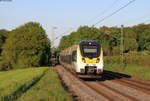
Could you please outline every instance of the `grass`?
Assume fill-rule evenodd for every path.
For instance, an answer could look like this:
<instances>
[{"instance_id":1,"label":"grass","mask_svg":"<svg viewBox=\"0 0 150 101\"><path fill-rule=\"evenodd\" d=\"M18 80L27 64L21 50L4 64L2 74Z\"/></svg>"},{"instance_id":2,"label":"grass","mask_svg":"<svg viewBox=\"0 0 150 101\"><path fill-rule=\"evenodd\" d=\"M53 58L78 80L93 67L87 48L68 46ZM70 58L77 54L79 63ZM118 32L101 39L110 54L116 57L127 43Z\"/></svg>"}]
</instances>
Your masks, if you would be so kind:
<instances>
[{"instance_id":1,"label":"grass","mask_svg":"<svg viewBox=\"0 0 150 101\"><path fill-rule=\"evenodd\" d=\"M61 84L61 82L58 77L57 75L51 67L51 69L47 67L42 67L40 68L32 68L26 69L14 70L2 72L0 72L0 101L16 101L14 100L23 101L61 101L71 101L72 99L64 89Z\"/></svg>"},{"instance_id":2,"label":"grass","mask_svg":"<svg viewBox=\"0 0 150 101\"><path fill-rule=\"evenodd\" d=\"M48 71L40 81L33 87L21 96L17 101L72 101L72 99L64 89L65 88L62 88L61 82L58 77L58 75L54 71L52 68L48 70Z\"/></svg>"},{"instance_id":3,"label":"grass","mask_svg":"<svg viewBox=\"0 0 150 101\"><path fill-rule=\"evenodd\" d=\"M147 80L150 80L150 56L148 55L143 55L137 54L139 55L126 54L125 56L124 54L123 63L122 65L121 62L121 57L119 56L114 56L106 57L104 58L105 66L105 70L108 70L112 71L126 74L139 78Z\"/></svg>"},{"instance_id":4,"label":"grass","mask_svg":"<svg viewBox=\"0 0 150 101\"><path fill-rule=\"evenodd\" d=\"M118 64L110 64L106 66L105 65L105 70L107 70L121 73L130 75L131 76L132 76L143 79L148 80L150 80L150 68L146 68L141 66L135 65L127 65L124 67L123 68L118 66Z\"/></svg>"},{"instance_id":5,"label":"grass","mask_svg":"<svg viewBox=\"0 0 150 101\"><path fill-rule=\"evenodd\" d=\"M34 69L36 68L29 68L31 69L14 70L12 71L0 72L0 101L12 101L16 99L24 92L28 89L35 83L44 75L44 71L47 71L45 70L49 68L40 68Z\"/></svg>"}]
</instances>

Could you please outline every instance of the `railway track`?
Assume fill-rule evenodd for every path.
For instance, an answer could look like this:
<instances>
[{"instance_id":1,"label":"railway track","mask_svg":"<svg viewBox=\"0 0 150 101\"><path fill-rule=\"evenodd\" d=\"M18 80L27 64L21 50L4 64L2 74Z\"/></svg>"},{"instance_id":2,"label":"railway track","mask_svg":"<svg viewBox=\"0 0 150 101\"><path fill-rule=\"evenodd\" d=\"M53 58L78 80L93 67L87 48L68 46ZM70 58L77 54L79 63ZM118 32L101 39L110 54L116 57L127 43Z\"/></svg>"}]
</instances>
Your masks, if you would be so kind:
<instances>
[{"instance_id":1,"label":"railway track","mask_svg":"<svg viewBox=\"0 0 150 101\"><path fill-rule=\"evenodd\" d=\"M120 79L113 80L111 81L116 82L123 85L128 86L132 88L137 89L144 92L145 93L146 93L150 94L150 82L145 81L145 83L143 80L139 80L135 78L126 78L122 77L122 79L120 75L114 75L111 73L107 73L107 75L104 75L109 78L119 77Z\"/></svg>"},{"instance_id":2,"label":"railway track","mask_svg":"<svg viewBox=\"0 0 150 101\"><path fill-rule=\"evenodd\" d=\"M80 79L75 75L67 70L63 67L61 66L57 66L56 69L62 80L69 89L71 93L75 96L76 96L76 100L83 101L150 101L150 82L148 81L140 80L126 75L115 73L109 71L105 71L104 74L103 78L98 80L90 79Z\"/></svg>"}]
</instances>

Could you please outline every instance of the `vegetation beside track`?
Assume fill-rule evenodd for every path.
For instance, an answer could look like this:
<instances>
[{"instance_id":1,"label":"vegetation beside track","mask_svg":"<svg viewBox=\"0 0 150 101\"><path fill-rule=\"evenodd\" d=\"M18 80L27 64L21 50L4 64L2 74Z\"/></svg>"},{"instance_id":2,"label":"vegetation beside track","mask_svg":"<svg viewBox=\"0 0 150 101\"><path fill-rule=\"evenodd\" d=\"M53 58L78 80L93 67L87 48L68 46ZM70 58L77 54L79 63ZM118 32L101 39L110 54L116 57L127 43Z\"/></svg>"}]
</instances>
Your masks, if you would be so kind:
<instances>
[{"instance_id":1,"label":"vegetation beside track","mask_svg":"<svg viewBox=\"0 0 150 101\"><path fill-rule=\"evenodd\" d=\"M40 79L44 74L47 68L41 68L33 69L35 68L32 68L28 69L14 70L12 71L0 72L0 83L1 81L0 86L0 101L12 101L16 99L20 96L21 96L21 94L31 87L38 81L40 80Z\"/></svg>"},{"instance_id":2,"label":"vegetation beside track","mask_svg":"<svg viewBox=\"0 0 150 101\"><path fill-rule=\"evenodd\" d=\"M45 31L39 23L35 22L29 22L25 24L20 26L13 30L9 31L0 30L0 54L1 58L0 65L0 70L4 70L19 69L30 67L37 67L46 66L49 64L50 46L50 40L49 40Z\"/></svg>"},{"instance_id":3,"label":"vegetation beside track","mask_svg":"<svg viewBox=\"0 0 150 101\"><path fill-rule=\"evenodd\" d=\"M62 88L61 82L58 77L58 75L54 71L53 69L49 69L47 73L44 76L38 83L25 93L17 100L20 101L72 101L71 95L70 97L69 94L63 89L65 88Z\"/></svg>"},{"instance_id":4,"label":"vegetation beside track","mask_svg":"<svg viewBox=\"0 0 150 101\"><path fill-rule=\"evenodd\" d=\"M29 100L36 101L48 101L46 100L55 101L67 101L71 100L71 97L65 91L61 85L61 83L57 75L53 70L46 67L42 67L40 68L35 68L23 69L0 72L0 101L12 101L16 100L21 101L31 101Z\"/></svg>"},{"instance_id":5,"label":"vegetation beside track","mask_svg":"<svg viewBox=\"0 0 150 101\"><path fill-rule=\"evenodd\" d=\"M136 54L125 54L123 57L123 65L122 63L122 59L121 61L122 57L120 56L112 56L104 57L105 66L105 70L109 70L112 71L126 74L136 77L143 79L150 80L150 55Z\"/></svg>"}]
</instances>

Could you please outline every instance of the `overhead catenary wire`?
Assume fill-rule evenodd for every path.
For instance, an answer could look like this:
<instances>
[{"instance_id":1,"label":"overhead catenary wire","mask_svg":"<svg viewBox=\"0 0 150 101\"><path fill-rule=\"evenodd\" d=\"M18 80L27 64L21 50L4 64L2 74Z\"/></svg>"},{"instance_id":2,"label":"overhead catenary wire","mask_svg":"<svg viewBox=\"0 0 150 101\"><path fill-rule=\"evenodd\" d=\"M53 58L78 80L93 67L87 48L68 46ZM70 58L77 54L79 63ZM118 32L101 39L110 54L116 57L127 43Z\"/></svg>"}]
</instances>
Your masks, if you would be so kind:
<instances>
[{"instance_id":1,"label":"overhead catenary wire","mask_svg":"<svg viewBox=\"0 0 150 101\"><path fill-rule=\"evenodd\" d=\"M150 22L150 19L143 22L144 23Z\"/></svg>"},{"instance_id":2,"label":"overhead catenary wire","mask_svg":"<svg viewBox=\"0 0 150 101\"><path fill-rule=\"evenodd\" d=\"M149 14L136 18L125 21L124 22L125 25L128 24L132 23L133 21L137 21L140 22L138 21L142 22L139 20L143 20L142 23L145 23L149 21L150 20L146 20L144 21L143 19L148 17L149 19L150 14Z\"/></svg>"},{"instance_id":3,"label":"overhead catenary wire","mask_svg":"<svg viewBox=\"0 0 150 101\"><path fill-rule=\"evenodd\" d=\"M137 0L132 0L130 1L126 4L112 13L107 16L106 16L91 26L94 26L109 18L114 15L120 11L125 8L132 3L136 1Z\"/></svg>"},{"instance_id":4,"label":"overhead catenary wire","mask_svg":"<svg viewBox=\"0 0 150 101\"><path fill-rule=\"evenodd\" d=\"M125 8L132 3L136 1L137 0L132 0L130 1L126 4L112 13L107 16L105 16L105 17L94 24L91 26L94 26L100 23L108 18L112 16L120 11ZM111 5L100 14L102 14L106 13L105 12L110 10L119 0L115 0L112 4L113 5ZM67 31L56 37L53 41L57 40L58 38L63 36L65 34L71 32L69 31L71 30Z\"/></svg>"},{"instance_id":5,"label":"overhead catenary wire","mask_svg":"<svg viewBox=\"0 0 150 101\"><path fill-rule=\"evenodd\" d=\"M64 32L60 35L56 37L55 38L53 41L53 42L57 40L57 39L70 32L75 28L72 28Z\"/></svg>"},{"instance_id":6,"label":"overhead catenary wire","mask_svg":"<svg viewBox=\"0 0 150 101\"><path fill-rule=\"evenodd\" d=\"M89 23L93 21L107 12L112 9L112 7L120 0L116 0L112 3L110 4L112 5L110 5L105 9L96 16L92 18L89 22Z\"/></svg>"},{"instance_id":7,"label":"overhead catenary wire","mask_svg":"<svg viewBox=\"0 0 150 101\"><path fill-rule=\"evenodd\" d=\"M97 15L94 19L91 20L93 20L99 17L99 15L101 15L105 13L111 9L119 0L115 0L109 7L105 9L99 14L98 13L98 17ZM67 31L63 33L59 36L55 37L54 41L58 39L60 37L69 32L70 31Z\"/></svg>"}]
</instances>

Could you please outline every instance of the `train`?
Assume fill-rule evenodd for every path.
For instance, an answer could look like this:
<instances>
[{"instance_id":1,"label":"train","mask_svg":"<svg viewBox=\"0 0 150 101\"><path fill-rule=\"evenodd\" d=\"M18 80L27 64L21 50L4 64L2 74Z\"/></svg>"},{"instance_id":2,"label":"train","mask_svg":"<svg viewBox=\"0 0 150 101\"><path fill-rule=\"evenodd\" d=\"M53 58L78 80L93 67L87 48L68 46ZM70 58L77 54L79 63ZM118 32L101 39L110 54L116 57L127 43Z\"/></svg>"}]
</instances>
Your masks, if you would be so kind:
<instances>
[{"instance_id":1,"label":"train","mask_svg":"<svg viewBox=\"0 0 150 101\"><path fill-rule=\"evenodd\" d=\"M84 40L60 52L59 61L61 65L62 65L81 78L83 77L83 78L85 77L90 78L92 77L97 78L102 77L104 64L103 59L103 50L101 44L98 43L98 42L91 40Z\"/></svg>"},{"instance_id":2,"label":"train","mask_svg":"<svg viewBox=\"0 0 150 101\"><path fill-rule=\"evenodd\" d=\"M52 51L50 56L50 60L49 60L51 65L54 66L58 65L59 63L59 52L55 51Z\"/></svg>"}]
</instances>

